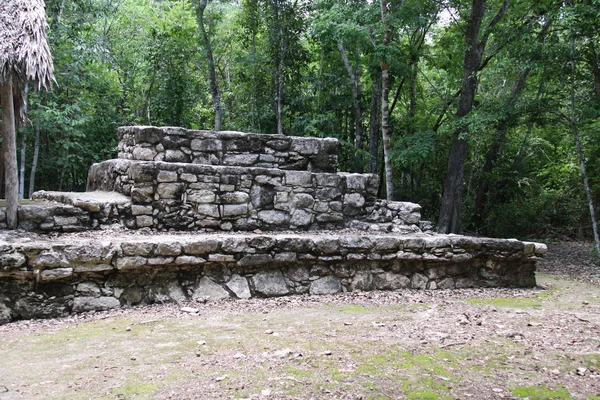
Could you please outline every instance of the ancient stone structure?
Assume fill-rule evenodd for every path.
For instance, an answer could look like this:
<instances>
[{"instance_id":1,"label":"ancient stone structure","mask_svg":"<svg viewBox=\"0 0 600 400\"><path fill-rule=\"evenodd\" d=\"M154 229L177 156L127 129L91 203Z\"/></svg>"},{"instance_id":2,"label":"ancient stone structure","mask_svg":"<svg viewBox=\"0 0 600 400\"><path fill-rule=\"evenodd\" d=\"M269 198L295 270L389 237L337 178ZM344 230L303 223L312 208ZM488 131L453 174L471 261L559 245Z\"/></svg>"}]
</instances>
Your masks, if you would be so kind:
<instances>
[{"instance_id":1,"label":"ancient stone structure","mask_svg":"<svg viewBox=\"0 0 600 400\"><path fill-rule=\"evenodd\" d=\"M378 179L376 175L337 173L337 141L333 139L301 138L229 132L190 131L182 128L120 127L119 158L91 166L86 193L37 192L33 204L20 207L21 227L26 230L64 233L56 238L35 237L25 240L8 235L0 241L0 323L20 318L48 317L154 302L279 296L291 294L325 294L351 290L442 289L482 286L535 286L535 262L545 251L545 245L518 241L423 233L428 224L421 222L418 204L377 200ZM117 236L69 234L65 232L114 228L115 224L131 229Z\"/></svg>"}]
</instances>

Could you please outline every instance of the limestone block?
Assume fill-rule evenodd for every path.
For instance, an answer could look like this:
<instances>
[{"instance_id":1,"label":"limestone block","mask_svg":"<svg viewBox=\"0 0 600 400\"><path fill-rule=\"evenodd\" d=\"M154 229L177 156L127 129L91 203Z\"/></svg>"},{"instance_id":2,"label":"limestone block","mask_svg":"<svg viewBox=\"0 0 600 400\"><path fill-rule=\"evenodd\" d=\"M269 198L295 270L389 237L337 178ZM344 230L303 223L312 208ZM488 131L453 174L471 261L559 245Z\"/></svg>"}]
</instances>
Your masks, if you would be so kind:
<instances>
[{"instance_id":1,"label":"limestone block","mask_svg":"<svg viewBox=\"0 0 600 400\"><path fill-rule=\"evenodd\" d=\"M288 224L290 217L288 213L280 211L272 210L264 210L258 212L258 219L263 222L272 225L281 226L285 226Z\"/></svg>"},{"instance_id":2,"label":"limestone block","mask_svg":"<svg viewBox=\"0 0 600 400\"><path fill-rule=\"evenodd\" d=\"M217 197L213 191L205 189L201 189L199 190L188 190L187 195L187 201L193 203L205 204L206 203L213 203Z\"/></svg>"},{"instance_id":3,"label":"limestone block","mask_svg":"<svg viewBox=\"0 0 600 400\"><path fill-rule=\"evenodd\" d=\"M176 256L180 255L182 250L181 246L177 243L159 243L156 248L154 252L156 255L163 256Z\"/></svg>"},{"instance_id":4,"label":"limestone block","mask_svg":"<svg viewBox=\"0 0 600 400\"><path fill-rule=\"evenodd\" d=\"M182 173L180 176L180 180L185 182L192 183L197 182L198 180L197 176L195 174L187 173Z\"/></svg>"},{"instance_id":5,"label":"limestone block","mask_svg":"<svg viewBox=\"0 0 600 400\"><path fill-rule=\"evenodd\" d=\"M0 254L0 267L7 269L18 268L24 265L26 260L24 255L20 253L16 252L10 253L4 253Z\"/></svg>"},{"instance_id":6,"label":"limestone block","mask_svg":"<svg viewBox=\"0 0 600 400\"><path fill-rule=\"evenodd\" d=\"M291 186L295 186L308 187L312 185L312 175L310 172L298 171L286 171L285 176L285 181L287 185Z\"/></svg>"},{"instance_id":7,"label":"limestone block","mask_svg":"<svg viewBox=\"0 0 600 400\"><path fill-rule=\"evenodd\" d=\"M64 216L55 216L54 219L54 224L60 226L77 225L79 221L77 217L73 216L66 217Z\"/></svg>"},{"instance_id":8,"label":"limestone block","mask_svg":"<svg viewBox=\"0 0 600 400\"><path fill-rule=\"evenodd\" d=\"M137 228L152 227L154 223L151 215L138 215L140 216L136 216L136 224Z\"/></svg>"},{"instance_id":9,"label":"limestone block","mask_svg":"<svg viewBox=\"0 0 600 400\"><path fill-rule=\"evenodd\" d=\"M154 178L156 170L156 165L153 163L132 163L129 172L129 177L132 181L137 183L148 182L152 182Z\"/></svg>"},{"instance_id":10,"label":"limestone block","mask_svg":"<svg viewBox=\"0 0 600 400\"><path fill-rule=\"evenodd\" d=\"M149 256L154 248L155 244L151 242L135 242L126 242L121 244L121 248L125 256Z\"/></svg>"},{"instance_id":11,"label":"limestone block","mask_svg":"<svg viewBox=\"0 0 600 400\"><path fill-rule=\"evenodd\" d=\"M427 277L419 273L414 273L411 278L411 287L414 289L425 289L427 286L428 281Z\"/></svg>"},{"instance_id":12,"label":"limestone block","mask_svg":"<svg viewBox=\"0 0 600 400\"><path fill-rule=\"evenodd\" d=\"M187 243L183 245L184 253L189 255L193 255L204 254L216 251L219 246L219 241L216 239L207 238L203 238L203 240L191 243Z\"/></svg>"},{"instance_id":13,"label":"limestone block","mask_svg":"<svg viewBox=\"0 0 600 400\"><path fill-rule=\"evenodd\" d=\"M273 257L274 261L280 263L288 265L291 263L295 263L297 260L297 253L291 252L278 252Z\"/></svg>"},{"instance_id":14,"label":"limestone block","mask_svg":"<svg viewBox=\"0 0 600 400\"><path fill-rule=\"evenodd\" d=\"M254 184L251 188L250 193L250 201L255 209L261 209L270 205L274 204L274 200L276 195L276 192L273 187L265 185ZM286 193L277 193L277 202L287 201L287 198L284 201L281 196L285 195L286 197L289 195Z\"/></svg>"},{"instance_id":15,"label":"limestone block","mask_svg":"<svg viewBox=\"0 0 600 400\"><path fill-rule=\"evenodd\" d=\"M50 268L65 267L69 266L65 258L64 253L61 253L50 250L43 250L37 255L30 258L29 264L34 267L46 267Z\"/></svg>"},{"instance_id":16,"label":"limestone block","mask_svg":"<svg viewBox=\"0 0 600 400\"><path fill-rule=\"evenodd\" d=\"M262 252L266 252L269 251L276 245L277 241L275 238L268 236L259 236L253 237L247 241L249 246L258 250Z\"/></svg>"},{"instance_id":17,"label":"limestone block","mask_svg":"<svg viewBox=\"0 0 600 400\"><path fill-rule=\"evenodd\" d=\"M236 274L234 274L226 285L235 295L238 298L243 299L247 299L251 297L250 289L246 278Z\"/></svg>"},{"instance_id":18,"label":"limestone block","mask_svg":"<svg viewBox=\"0 0 600 400\"><path fill-rule=\"evenodd\" d=\"M316 247L321 253L326 254L332 254L339 253L340 249L339 239L335 237L323 236L318 236L314 238L314 242Z\"/></svg>"},{"instance_id":19,"label":"limestone block","mask_svg":"<svg viewBox=\"0 0 600 400\"><path fill-rule=\"evenodd\" d=\"M346 194L345 193L343 202L347 207L358 208L362 208L365 204L365 200L363 196L361 194L357 193L349 193L351 194Z\"/></svg>"},{"instance_id":20,"label":"limestone block","mask_svg":"<svg viewBox=\"0 0 600 400\"><path fill-rule=\"evenodd\" d=\"M154 191L153 187L142 187L134 186L131 190L131 198L134 203L143 204L151 203L154 199Z\"/></svg>"},{"instance_id":21,"label":"limestone block","mask_svg":"<svg viewBox=\"0 0 600 400\"><path fill-rule=\"evenodd\" d=\"M158 173L157 178L157 182L161 183L168 182L177 182L178 178L177 172L176 171L172 171L160 170Z\"/></svg>"},{"instance_id":22,"label":"limestone block","mask_svg":"<svg viewBox=\"0 0 600 400\"><path fill-rule=\"evenodd\" d=\"M361 291L368 291L373 289L373 277L370 271L358 271L355 275L351 282L351 287L354 292L356 290Z\"/></svg>"},{"instance_id":23,"label":"limestone block","mask_svg":"<svg viewBox=\"0 0 600 400\"><path fill-rule=\"evenodd\" d=\"M202 277L194 289L192 297L193 300L218 300L228 298L230 297L229 292L220 285L207 277Z\"/></svg>"},{"instance_id":24,"label":"limestone block","mask_svg":"<svg viewBox=\"0 0 600 400\"><path fill-rule=\"evenodd\" d=\"M219 206L215 204L199 204L196 208L196 210L199 214L215 218L219 218L220 216Z\"/></svg>"},{"instance_id":25,"label":"limestone block","mask_svg":"<svg viewBox=\"0 0 600 400\"><path fill-rule=\"evenodd\" d=\"M132 215L136 216L141 215L152 215L153 209L152 205L147 206L141 205L132 205L131 208Z\"/></svg>"},{"instance_id":26,"label":"limestone block","mask_svg":"<svg viewBox=\"0 0 600 400\"><path fill-rule=\"evenodd\" d=\"M338 188L341 187L342 178L340 175L331 173L321 173L315 175L317 187L334 187Z\"/></svg>"},{"instance_id":27,"label":"limestone block","mask_svg":"<svg viewBox=\"0 0 600 400\"><path fill-rule=\"evenodd\" d=\"M186 301L187 297L181 287L177 283L172 281L158 286L151 286L148 294L148 298L149 302L160 303L174 302L178 303Z\"/></svg>"},{"instance_id":28,"label":"limestone block","mask_svg":"<svg viewBox=\"0 0 600 400\"><path fill-rule=\"evenodd\" d=\"M119 308L120 304L119 300L113 297L87 297L75 297L73 301L73 312L80 313L78 312L95 311L105 311L110 309Z\"/></svg>"},{"instance_id":29,"label":"limestone block","mask_svg":"<svg viewBox=\"0 0 600 400\"><path fill-rule=\"evenodd\" d=\"M363 174L345 174L346 185L347 191L351 193L357 192L358 193L364 193L366 188L365 175Z\"/></svg>"},{"instance_id":30,"label":"limestone block","mask_svg":"<svg viewBox=\"0 0 600 400\"><path fill-rule=\"evenodd\" d=\"M234 217L246 215L248 212L248 205L246 204L225 204L221 206L221 213L222 217Z\"/></svg>"},{"instance_id":31,"label":"limestone block","mask_svg":"<svg viewBox=\"0 0 600 400\"><path fill-rule=\"evenodd\" d=\"M93 282L80 282L76 287L76 291L82 295L84 296L91 297L100 297L101 293L100 287L95 283Z\"/></svg>"},{"instance_id":32,"label":"limestone block","mask_svg":"<svg viewBox=\"0 0 600 400\"><path fill-rule=\"evenodd\" d=\"M190 146L191 150L196 151L215 152L219 152L223 150L222 140L217 139L208 138L204 139L193 139Z\"/></svg>"},{"instance_id":33,"label":"limestone block","mask_svg":"<svg viewBox=\"0 0 600 400\"><path fill-rule=\"evenodd\" d=\"M221 247L222 251L228 253L239 253L246 252L248 247L246 241L245 237L231 237L226 239L222 242Z\"/></svg>"},{"instance_id":34,"label":"limestone block","mask_svg":"<svg viewBox=\"0 0 600 400\"><path fill-rule=\"evenodd\" d=\"M223 165L238 166L251 166L257 162L258 158L258 154L233 154L231 155L225 155L223 161Z\"/></svg>"},{"instance_id":35,"label":"limestone block","mask_svg":"<svg viewBox=\"0 0 600 400\"><path fill-rule=\"evenodd\" d=\"M290 280L297 282L304 282L308 281L310 277L310 273L308 268L304 266L295 265L286 269L285 274Z\"/></svg>"},{"instance_id":36,"label":"limestone block","mask_svg":"<svg viewBox=\"0 0 600 400\"><path fill-rule=\"evenodd\" d=\"M157 266L165 266L169 264L174 263L173 262L175 258L173 257L151 257L147 259L147 263L148 265Z\"/></svg>"},{"instance_id":37,"label":"limestone block","mask_svg":"<svg viewBox=\"0 0 600 400\"><path fill-rule=\"evenodd\" d=\"M220 196L221 200L223 204L244 204L248 203L250 197L247 193L238 191L234 192L226 193Z\"/></svg>"},{"instance_id":38,"label":"limestone block","mask_svg":"<svg viewBox=\"0 0 600 400\"><path fill-rule=\"evenodd\" d=\"M373 279L374 287L379 290L394 290L411 287L411 280L406 276L389 272L384 273L375 275Z\"/></svg>"},{"instance_id":39,"label":"limestone block","mask_svg":"<svg viewBox=\"0 0 600 400\"><path fill-rule=\"evenodd\" d=\"M280 270L268 270L266 271L260 271L251 278L254 285L255 292L260 295L266 297L281 296L289 294L290 291L286 284L284 276Z\"/></svg>"},{"instance_id":40,"label":"limestone block","mask_svg":"<svg viewBox=\"0 0 600 400\"><path fill-rule=\"evenodd\" d=\"M271 140L266 143L267 146L272 149L278 151L286 151L289 149L291 140L289 139L281 139L277 140Z\"/></svg>"},{"instance_id":41,"label":"limestone block","mask_svg":"<svg viewBox=\"0 0 600 400\"><path fill-rule=\"evenodd\" d=\"M339 187L317 187L315 191L315 199L325 201L340 200L341 198L342 192Z\"/></svg>"},{"instance_id":42,"label":"limestone block","mask_svg":"<svg viewBox=\"0 0 600 400\"><path fill-rule=\"evenodd\" d=\"M340 245L341 247L354 250L361 249L365 250L373 248L375 244L373 240L366 236L345 236L340 239Z\"/></svg>"},{"instance_id":43,"label":"limestone block","mask_svg":"<svg viewBox=\"0 0 600 400\"><path fill-rule=\"evenodd\" d=\"M235 262L235 258L233 255L225 254L210 254L208 257L208 261L211 262Z\"/></svg>"},{"instance_id":44,"label":"limestone block","mask_svg":"<svg viewBox=\"0 0 600 400\"><path fill-rule=\"evenodd\" d=\"M439 289L453 289L455 286L454 280L451 278L447 278L440 280L437 285Z\"/></svg>"},{"instance_id":45,"label":"limestone block","mask_svg":"<svg viewBox=\"0 0 600 400\"><path fill-rule=\"evenodd\" d=\"M166 150L165 153L164 161L169 162L188 162L188 157L183 151L179 150Z\"/></svg>"},{"instance_id":46,"label":"limestone block","mask_svg":"<svg viewBox=\"0 0 600 400\"><path fill-rule=\"evenodd\" d=\"M39 276L39 280L44 282L48 281L52 281L64 279L71 277L73 274L73 268L57 268L53 269L46 269L41 271Z\"/></svg>"},{"instance_id":47,"label":"limestone block","mask_svg":"<svg viewBox=\"0 0 600 400\"><path fill-rule=\"evenodd\" d=\"M292 215L290 222L290 225L298 227L301 227L306 226L311 224L313 218L312 213L309 212L304 210L296 210Z\"/></svg>"},{"instance_id":48,"label":"limestone block","mask_svg":"<svg viewBox=\"0 0 600 400\"><path fill-rule=\"evenodd\" d=\"M185 187L183 183L159 183L157 186L157 193L161 199L179 199Z\"/></svg>"},{"instance_id":49,"label":"limestone block","mask_svg":"<svg viewBox=\"0 0 600 400\"><path fill-rule=\"evenodd\" d=\"M298 153L304 155L311 155L318 154L319 150L317 143L313 140L305 138L301 138L295 137L292 141L290 150Z\"/></svg>"},{"instance_id":50,"label":"limestone block","mask_svg":"<svg viewBox=\"0 0 600 400\"><path fill-rule=\"evenodd\" d=\"M122 257L118 259L116 263L117 269L122 270L134 269L139 267L145 265L147 261L145 257L137 256L132 257Z\"/></svg>"},{"instance_id":51,"label":"limestone block","mask_svg":"<svg viewBox=\"0 0 600 400\"><path fill-rule=\"evenodd\" d=\"M194 256L180 255L182 256L178 256L175 260L175 264L180 265L199 265L205 263L206 261L205 259L201 257Z\"/></svg>"},{"instance_id":52,"label":"limestone block","mask_svg":"<svg viewBox=\"0 0 600 400\"><path fill-rule=\"evenodd\" d=\"M331 276L325 276L314 281L310 285L310 294L319 295L329 294L333 294L337 293L341 291L341 279L337 277L329 275Z\"/></svg>"},{"instance_id":53,"label":"limestone block","mask_svg":"<svg viewBox=\"0 0 600 400\"><path fill-rule=\"evenodd\" d=\"M146 161L153 161L155 156L157 155L157 153L153 148L145 147L135 147L133 150L132 155L133 153L133 159L137 160Z\"/></svg>"}]
</instances>

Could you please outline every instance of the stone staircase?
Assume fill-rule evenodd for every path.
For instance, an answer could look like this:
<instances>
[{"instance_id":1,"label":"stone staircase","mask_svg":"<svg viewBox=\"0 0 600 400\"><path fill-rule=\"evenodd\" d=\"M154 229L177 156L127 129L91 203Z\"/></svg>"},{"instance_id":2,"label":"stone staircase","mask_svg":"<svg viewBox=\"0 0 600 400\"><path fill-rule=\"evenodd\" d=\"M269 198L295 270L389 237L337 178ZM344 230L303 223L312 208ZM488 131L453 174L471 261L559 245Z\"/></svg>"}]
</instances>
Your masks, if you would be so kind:
<instances>
[{"instance_id":1,"label":"stone staircase","mask_svg":"<svg viewBox=\"0 0 600 400\"><path fill-rule=\"evenodd\" d=\"M20 228L53 235L4 232L0 237L0 323L21 318L49 317L155 302L279 296L291 294L326 294L352 290L445 289L479 286L535 286L535 261L545 253L545 245L520 241L431 234L421 220L419 204L377 200L378 176L337 172L337 140L228 132L193 131L177 127L120 127L119 158L91 165L86 193L36 192L32 204L19 206Z\"/></svg>"}]
</instances>

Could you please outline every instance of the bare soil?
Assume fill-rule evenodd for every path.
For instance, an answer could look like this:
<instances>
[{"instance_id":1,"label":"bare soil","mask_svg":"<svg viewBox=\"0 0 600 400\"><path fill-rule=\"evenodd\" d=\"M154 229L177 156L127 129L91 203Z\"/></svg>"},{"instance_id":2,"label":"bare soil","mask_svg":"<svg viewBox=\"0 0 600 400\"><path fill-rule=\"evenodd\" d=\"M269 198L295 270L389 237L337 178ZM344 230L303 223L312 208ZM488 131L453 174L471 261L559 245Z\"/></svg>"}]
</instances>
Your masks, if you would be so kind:
<instances>
[{"instance_id":1,"label":"bare soil","mask_svg":"<svg viewBox=\"0 0 600 400\"><path fill-rule=\"evenodd\" d=\"M600 270L589 252L591 243L551 243L549 255L539 264L536 289L478 289L426 291L405 290L386 292L350 293L327 296L298 296L282 298L157 305L48 320L20 321L0 326L0 399L224 399L228 398L279 399L486 399L513 398L546 399L600 399Z\"/></svg>"}]
</instances>

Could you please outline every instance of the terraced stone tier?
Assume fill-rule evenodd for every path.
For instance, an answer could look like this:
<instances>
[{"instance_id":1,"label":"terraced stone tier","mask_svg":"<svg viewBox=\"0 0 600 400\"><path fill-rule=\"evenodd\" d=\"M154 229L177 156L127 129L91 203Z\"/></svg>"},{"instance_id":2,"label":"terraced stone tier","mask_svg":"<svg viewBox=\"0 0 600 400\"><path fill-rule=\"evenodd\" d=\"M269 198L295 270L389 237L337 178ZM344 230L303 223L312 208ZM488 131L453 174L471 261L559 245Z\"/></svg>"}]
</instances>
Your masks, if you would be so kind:
<instances>
[{"instance_id":1,"label":"terraced stone tier","mask_svg":"<svg viewBox=\"0 0 600 400\"><path fill-rule=\"evenodd\" d=\"M419 204L381 201L377 199L378 177L373 174L327 173L316 173L305 171L288 171L270 168L236 167L160 162L150 162L115 159L92 165L89 172L87 190L116 191L132 199L131 216L123 215L127 227L132 229L148 227L164 230L197 230L201 229L250 231L255 229L270 230L289 230L342 229L354 222L368 227L373 224L384 223L388 224L385 230L419 231L420 209Z\"/></svg>"},{"instance_id":2,"label":"terraced stone tier","mask_svg":"<svg viewBox=\"0 0 600 400\"><path fill-rule=\"evenodd\" d=\"M134 235L125 233L64 235L50 240L40 236L30 238L5 236L0 242L0 323L22 318L56 317L81 312L131 306L138 304L233 298L267 297L297 294L327 294L343 291L392 290L402 288L425 289L446 289L483 286L528 287L535 285L534 273L536 260L547 251L545 245L520 241L447 235L364 235L346 231L338 233L300 234L272 234Z\"/></svg>"},{"instance_id":3,"label":"terraced stone tier","mask_svg":"<svg viewBox=\"0 0 600 400\"><path fill-rule=\"evenodd\" d=\"M145 161L158 161L230 166L277 168L285 170L299 170L317 172L336 172L338 165L338 140L333 138L297 137L225 131L218 132L201 130L193 130L175 127L131 126L118 128L118 133L120 140L118 158Z\"/></svg>"}]
</instances>

